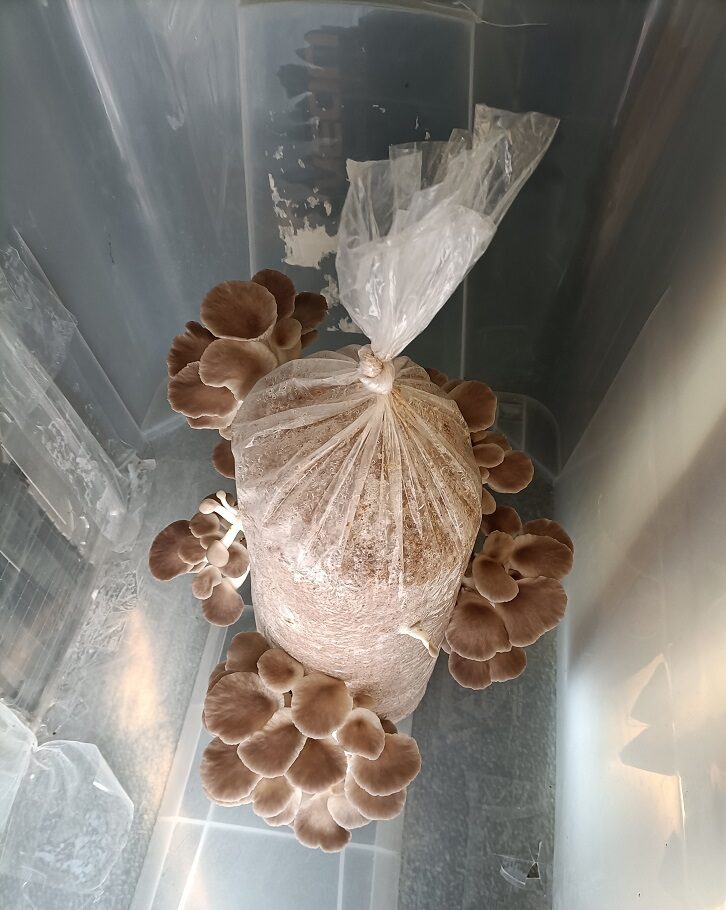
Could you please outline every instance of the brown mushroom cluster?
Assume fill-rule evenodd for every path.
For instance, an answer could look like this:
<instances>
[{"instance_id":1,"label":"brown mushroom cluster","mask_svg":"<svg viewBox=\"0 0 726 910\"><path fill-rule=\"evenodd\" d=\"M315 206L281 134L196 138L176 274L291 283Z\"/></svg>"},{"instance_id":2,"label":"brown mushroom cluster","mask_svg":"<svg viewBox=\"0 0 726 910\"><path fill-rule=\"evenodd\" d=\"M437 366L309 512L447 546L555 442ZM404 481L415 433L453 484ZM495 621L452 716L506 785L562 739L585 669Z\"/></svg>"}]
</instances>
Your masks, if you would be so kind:
<instances>
[{"instance_id":1,"label":"brown mushroom cluster","mask_svg":"<svg viewBox=\"0 0 726 910\"><path fill-rule=\"evenodd\" d=\"M203 712L204 727L215 737L203 753L200 774L204 790L210 799L221 806L251 805L254 812L272 826L290 825L301 844L328 852L342 850L350 839L351 831L372 821L394 818L404 807L407 787L418 774L422 761L414 739L398 732L391 722L374 714L368 696L352 695L344 681L305 668L285 651L271 646L258 632L242 632L232 639L225 660L212 671Z\"/></svg>"},{"instance_id":2,"label":"brown mushroom cluster","mask_svg":"<svg viewBox=\"0 0 726 910\"><path fill-rule=\"evenodd\" d=\"M256 273L250 281L226 281L212 288L204 299L201 308L201 322L189 321L184 332L175 337L167 357L168 379L168 399L172 409L184 415L192 428L217 429L224 440L214 451L213 464L225 476L234 478L234 463L229 445L230 427L239 406L256 382L280 365L300 356L302 350L316 339L318 326L327 313L327 303L323 295L306 292L298 293L289 277L275 270L269 269Z\"/></svg>"},{"instance_id":3,"label":"brown mushroom cluster","mask_svg":"<svg viewBox=\"0 0 726 910\"><path fill-rule=\"evenodd\" d=\"M437 370L428 369L431 380L456 401L470 430L473 450L482 478L482 548L472 556L442 646L449 654L449 671L462 687L478 689L517 677L525 670L527 661L524 649L557 625L564 616L567 599L561 580L572 570L574 547L571 538L557 522L544 518L523 524L515 508L498 504L491 492L516 493L524 489L535 475L532 460L522 452L513 451L505 435L491 430L496 418L497 399L491 389L482 382L451 380Z\"/></svg>"},{"instance_id":4,"label":"brown mushroom cluster","mask_svg":"<svg viewBox=\"0 0 726 910\"><path fill-rule=\"evenodd\" d=\"M249 574L250 561L235 501L228 498L223 490L201 501L197 512L191 519L174 521L157 534L149 550L149 569L154 578L165 581L184 574L193 574L192 593L202 604L203 615L211 624L226 627L237 621L245 608L238 590Z\"/></svg>"}]
</instances>

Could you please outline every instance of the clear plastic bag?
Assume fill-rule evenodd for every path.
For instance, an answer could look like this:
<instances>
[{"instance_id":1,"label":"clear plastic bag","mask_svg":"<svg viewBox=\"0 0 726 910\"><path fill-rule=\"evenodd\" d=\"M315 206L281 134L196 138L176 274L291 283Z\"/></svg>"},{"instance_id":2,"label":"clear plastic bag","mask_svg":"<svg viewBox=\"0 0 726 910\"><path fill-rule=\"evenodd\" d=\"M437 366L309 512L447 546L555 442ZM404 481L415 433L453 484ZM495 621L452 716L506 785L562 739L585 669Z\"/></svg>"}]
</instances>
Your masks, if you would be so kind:
<instances>
[{"instance_id":1,"label":"clear plastic bag","mask_svg":"<svg viewBox=\"0 0 726 910\"><path fill-rule=\"evenodd\" d=\"M254 600L258 630L305 665L344 679L352 690L373 696L377 712L395 720L411 712L424 693L481 520L481 479L472 451L469 429L455 404L401 350L425 328L490 242L503 215L549 145L557 122L540 114L515 115L478 107L474 133L456 132L449 142L394 147L389 162L349 163L350 188L341 219L337 265L341 302L372 342L287 363L260 381L241 407L232 429L238 496L251 557Z\"/></svg>"}]
</instances>

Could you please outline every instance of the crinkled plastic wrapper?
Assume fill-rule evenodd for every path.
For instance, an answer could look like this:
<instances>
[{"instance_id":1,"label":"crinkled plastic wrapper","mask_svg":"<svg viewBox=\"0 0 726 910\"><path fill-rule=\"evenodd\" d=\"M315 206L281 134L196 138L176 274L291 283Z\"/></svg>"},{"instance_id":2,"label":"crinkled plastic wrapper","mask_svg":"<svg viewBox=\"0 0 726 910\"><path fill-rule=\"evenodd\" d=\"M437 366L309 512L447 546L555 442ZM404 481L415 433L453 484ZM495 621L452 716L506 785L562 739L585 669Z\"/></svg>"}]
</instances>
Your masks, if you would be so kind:
<instances>
[{"instance_id":1,"label":"crinkled plastic wrapper","mask_svg":"<svg viewBox=\"0 0 726 910\"><path fill-rule=\"evenodd\" d=\"M388 162L349 163L350 188L341 219L337 268L342 304L371 340L371 346L327 352L283 365L258 383L237 414L233 431L238 495L252 562L253 592L258 628L263 634L307 666L344 679L352 690L373 696L377 712L395 720L411 712L423 695L436 658L410 632L421 631L434 647L440 645L481 520L481 483L467 428L455 403L434 386L423 369L399 353L425 328L488 245L501 218L549 145L557 122L540 114L515 115L478 107L474 133L456 132L449 142L395 147Z\"/></svg>"}]
</instances>

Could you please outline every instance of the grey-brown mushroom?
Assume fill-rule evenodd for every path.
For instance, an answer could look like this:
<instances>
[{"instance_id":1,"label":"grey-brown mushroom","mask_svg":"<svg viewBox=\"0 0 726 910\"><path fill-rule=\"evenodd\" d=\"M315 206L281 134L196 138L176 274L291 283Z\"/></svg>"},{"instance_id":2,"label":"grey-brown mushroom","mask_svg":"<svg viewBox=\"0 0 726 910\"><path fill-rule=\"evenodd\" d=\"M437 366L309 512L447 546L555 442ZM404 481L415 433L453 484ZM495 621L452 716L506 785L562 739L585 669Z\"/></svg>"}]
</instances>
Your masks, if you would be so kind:
<instances>
[{"instance_id":1,"label":"grey-brown mushroom","mask_svg":"<svg viewBox=\"0 0 726 910\"><path fill-rule=\"evenodd\" d=\"M566 594L560 583L552 578L538 577L536 578L523 578L518 581L519 591L516 597L507 603L497 604L497 612L506 627L511 644L520 647L528 646L538 640L543 634L556 626L564 616L567 600Z\"/></svg>"},{"instance_id":2,"label":"grey-brown mushroom","mask_svg":"<svg viewBox=\"0 0 726 910\"><path fill-rule=\"evenodd\" d=\"M492 490L502 493L518 493L529 485L534 475L534 468L531 460L525 453L516 451L509 451L505 453L503 461L497 466L491 468L487 482Z\"/></svg>"},{"instance_id":3,"label":"grey-brown mushroom","mask_svg":"<svg viewBox=\"0 0 726 910\"><path fill-rule=\"evenodd\" d=\"M226 669L250 672L256 672L259 658L270 646L264 637L259 632L242 632L237 634L232 638L227 652L226 661Z\"/></svg>"},{"instance_id":4,"label":"grey-brown mushroom","mask_svg":"<svg viewBox=\"0 0 726 910\"><path fill-rule=\"evenodd\" d=\"M264 777L274 777L286 773L300 754L305 744L305 738L294 725L290 709L283 707L276 712L263 728L253 734L238 745L238 754L248 767Z\"/></svg>"},{"instance_id":5,"label":"grey-brown mushroom","mask_svg":"<svg viewBox=\"0 0 726 910\"><path fill-rule=\"evenodd\" d=\"M358 785L350 772L345 779L344 792L347 799L362 815L371 820L389 820L399 815L405 806L406 796L406 789L384 796L376 796L371 794L366 790Z\"/></svg>"},{"instance_id":6,"label":"grey-brown mushroom","mask_svg":"<svg viewBox=\"0 0 726 910\"><path fill-rule=\"evenodd\" d=\"M278 361L275 355L265 343L253 340L225 339L213 341L204 352L199 365L199 375L203 383L210 387L225 388L238 402L243 400L259 380L278 366Z\"/></svg>"},{"instance_id":7,"label":"grey-brown mushroom","mask_svg":"<svg viewBox=\"0 0 726 910\"><path fill-rule=\"evenodd\" d=\"M244 610L244 601L233 586L227 579L223 579L219 584L215 585L210 596L202 601L202 611L207 621L214 625L225 627L230 625L237 621Z\"/></svg>"},{"instance_id":8,"label":"grey-brown mushroom","mask_svg":"<svg viewBox=\"0 0 726 910\"><path fill-rule=\"evenodd\" d=\"M235 397L229 389L212 387L204 383L200 376L200 362L193 362L182 368L179 372L169 379L167 390L167 397L172 409L190 418L214 417L231 420L238 406ZM208 352L210 345L205 352L205 356Z\"/></svg>"},{"instance_id":9,"label":"grey-brown mushroom","mask_svg":"<svg viewBox=\"0 0 726 910\"><path fill-rule=\"evenodd\" d=\"M190 537L189 522L185 520L178 520L168 525L157 534L150 547L148 560L149 570L153 577L161 581L166 581L188 572L191 566L180 557L178 552L180 545Z\"/></svg>"},{"instance_id":10,"label":"grey-brown mushroom","mask_svg":"<svg viewBox=\"0 0 726 910\"><path fill-rule=\"evenodd\" d=\"M312 793L325 791L338 781L344 778L347 768L348 761L345 753L332 737L321 739L307 739L300 753L287 772L289 781L304 791Z\"/></svg>"},{"instance_id":11,"label":"grey-brown mushroom","mask_svg":"<svg viewBox=\"0 0 726 910\"><path fill-rule=\"evenodd\" d=\"M336 734L339 743L348 752L364 756L369 759L377 759L382 753L385 743L385 733L378 716L366 707L354 707Z\"/></svg>"},{"instance_id":12,"label":"grey-brown mushroom","mask_svg":"<svg viewBox=\"0 0 726 910\"><path fill-rule=\"evenodd\" d=\"M509 636L502 620L489 601L473 592L462 589L445 634L452 650L467 658L475 660L486 660L499 651L509 649L510 645Z\"/></svg>"},{"instance_id":13,"label":"grey-brown mushroom","mask_svg":"<svg viewBox=\"0 0 726 910\"><path fill-rule=\"evenodd\" d=\"M293 823L293 829L297 838L303 845L313 848L319 848L324 852L336 852L343 849L349 841L351 836L349 831L341 827L335 822L328 809L326 794L320 794L303 800Z\"/></svg>"},{"instance_id":14,"label":"grey-brown mushroom","mask_svg":"<svg viewBox=\"0 0 726 910\"><path fill-rule=\"evenodd\" d=\"M282 649L272 648L262 654L257 663L259 675L268 687L273 691L282 693L290 691L298 683L303 679L304 673L303 666Z\"/></svg>"},{"instance_id":15,"label":"grey-brown mushroom","mask_svg":"<svg viewBox=\"0 0 726 910\"><path fill-rule=\"evenodd\" d=\"M205 792L213 801L226 804L247 798L259 780L259 776L246 767L237 754L235 746L227 744L217 737L204 750L201 761L200 774L202 786Z\"/></svg>"},{"instance_id":16,"label":"grey-brown mushroom","mask_svg":"<svg viewBox=\"0 0 726 910\"><path fill-rule=\"evenodd\" d=\"M357 784L374 796L388 796L405 788L419 773L421 766L421 759L417 744L414 739L404 734L386 734L384 747L378 758L372 760L360 755L353 755L350 760L350 771Z\"/></svg>"},{"instance_id":17,"label":"grey-brown mushroom","mask_svg":"<svg viewBox=\"0 0 726 910\"><path fill-rule=\"evenodd\" d=\"M252 340L264 335L274 324L277 318L277 304L274 296L263 286L253 281L227 281L216 286L207 293L201 307L201 322L219 338Z\"/></svg>"},{"instance_id":18,"label":"grey-brown mushroom","mask_svg":"<svg viewBox=\"0 0 726 910\"><path fill-rule=\"evenodd\" d=\"M219 737L224 743L236 745L262 728L282 705L282 698L266 688L256 673L236 671L223 676L209 692L205 700L204 709L206 724L209 731Z\"/></svg>"},{"instance_id":19,"label":"grey-brown mushroom","mask_svg":"<svg viewBox=\"0 0 726 910\"><path fill-rule=\"evenodd\" d=\"M468 426L471 433L488 429L494 422L496 416L497 400L489 385L473 380L461 382L448 392L450 398L456 402Z\"/></svg>"},{"instance_id":20,"label":"grey-brown mushroom","mask_svg":"<svg viewBox=\"0 0 726 910\"><path fill-rule=\"evenodd\" d=\"M184 332L174 337L170 350L167 356L167 365L169 377L176 375L188 364L199 361L207 346L214 340L215 336L199 323L195 321L188 321Z\"/></svg>"},{"instance_id":21,"label":"grey-brown mushroom","mask_svg":"<svg viewBox=\"0 0 726 910\"><path fill-rule=\"evenodd\" d=\"M327 736L339 728L353 707L353 701L344 681L314 671L303 678L293 687L292 706L293 720L304 735L319 738Z\"/></svg>"},{"instance_id":22,"label":"grey-brown mushroom","mask_svg":"<svg viewBox=\"0 0 726 910\"><path fill-rule=\"evenodd\" d=\"M274 269L264 269L256 273L251 280L255 283L267 289L275 298L278 320L291 316L295 305L295 288L291 279L286 275Z\"/></svg>"}]
</instances>

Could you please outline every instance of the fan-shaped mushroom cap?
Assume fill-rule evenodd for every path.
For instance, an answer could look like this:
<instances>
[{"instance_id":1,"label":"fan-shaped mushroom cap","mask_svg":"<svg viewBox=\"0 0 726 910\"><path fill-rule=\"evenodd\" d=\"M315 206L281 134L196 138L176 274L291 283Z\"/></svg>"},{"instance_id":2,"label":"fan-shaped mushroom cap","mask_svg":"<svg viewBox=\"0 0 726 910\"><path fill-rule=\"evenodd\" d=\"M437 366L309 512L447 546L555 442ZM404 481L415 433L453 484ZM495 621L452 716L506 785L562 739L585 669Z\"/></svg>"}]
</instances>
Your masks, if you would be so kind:
<instances>
[{"instance_id":1,"label":"fan-shaped mushroom cap","mask_svg":"<svg viewBox=\"0 0 726 910\"><path fill-rule=\"evenodd\" d=\"M319 294L308 292L303 292L296 295L294 309L292 315L301 324L303 336L315 329L323 320L327 314L328 307L327 302L324 296Z\"/></svg>"},{"instance_id":2,"label":"fan-shaped mushroom cap","mask_svg":"<svg viewBox=\"0 0 726 910\"><path fill-rule=\"evenodd\" d=\"M350 771L356 782L369 793L376 796L387 796L403 789L417 776L421 767L421 759L418 747L414 739L404 734L385 734L385 742L383 750L377 759L372 760L359 755L353 755L350 761Z\"/></svg>"},{"instance_id":3,"label":"fan-shaped mushroom cap","mask_svg":"<svg viewBox=\"0 0 726 910\"><path fill-rule=\"evenodd\" d=\"M222 439L214 448L212 454L212 462L214 467L222 476L232 479L235 477L235 463L230 441Z\"/></svg>"},{"instance_id":4,"label":"fan-shaped mushroom cap","mask_svg":"<svg viewBox=\"0 0 726 910\"><path fill-rule=\"evenodd\" d=\"M464 383L465 380L458 378L454 378L446 381L441 387L442 391L448 394L460 385Z\"/></svg>"},{"instance_id":5,"label":"fan-shaped mushroom cap","mask_svg":"<svg viewBox=\"0 0 726 910\"><path fill-rule=\"evenodd\" d=\"M302 750L305 743L305 737L298 731L293 722L290 709L283 707L276 712L263 728L240 743L238 747L238 754L249 768L264 777L275 777L287 772Z\"/></svg>"},{"instance_id":6,"label":"fan-shaped mushroom cap","mask_svg":"<svg viewBox=\"0 0 726 910\"><path fill-rule=\"evenodd\" d=\"M384 717L380 717L381 724L383 729L385 733L397 733L398 729L395 723L389 719Z\"/></svg>"},{"instance_id":7,"label":"fan-shaped mushroom cap","mask_svg":"<svg viewBox=\"0 0 726 910\"><path fill-rule=\"evenodd\" d=\"M220 284L210 290L204 299L201 308L201 319L205 326L219 338L240 339L257 339L270 329L277 319L277 304L274 296L263 286L254 282L229 281Z\"/></svg>"},{"instance_id":8,"label":"fan-shaped mushroom cap","mask_svg":"<svg viewBox=\"0 0 726 910\"><path fill-rule=\"evenodd\" d=\"M190 537L189 522L185 520L178 520L168 525L157 534L152 543L149 551L148 562L150 572L154 578L163 582L188 572L190 567L178 554L179 547L186 539Z\"/></svg>"},{"instance_id":9,"label":"fan-shaped mushroom cap","mask_svg":"<svg viewBox=\"0 0 726 910\"><path fill-rule=\"evenodd\" d=\"M169 379L167 397L171 408L189 418L218 417L231 420L237 407L237 401L227 388L213 388L205 384L200 377L200 362L193 362L184 367L175 375Z\"/></svg>"},{"instance_id":10,"label":"fan-shaped mushroom cap","mask_svg":"<svg viewBox=\"0 0 726 910\"><path fill-rule=\"evenodd\" d=\"M237 634L232 638L227 652L226 663L227 669L248 672L256 672L257 664L260 657L270 646L264 637L259 632L242 632Z\"/></svg>"},{"instance_id":11,"label":"fan-shaped mushroom cap","mask_svg":"<svg viewBox=\"0 0 726 910\"><path fill-rule=\"evenodd\" d=\"M366 693L359 693L354 696L353 701L354 708L358 707L372 709L375 703L373 697Z\"/></svg>"},{"instance_id":12,"label":"fan-shaped mushroom cap","mask_svg":"<svg viewBox=\"0 0 726 910\"><path fill-rule=\"evenodd\" d=\"M313 848L318 847L324 852L336 852L343 849L351 838L350 832L338 825L333 819L328 809L327 804L328 796L320 794L302 802L294 821L293 828L297 838L303 845Z\"/></svg>"},{"instance_id":13,"label":"fan-shaped mushroom cap","mask_svg":"<svg viewBox=\"0 0 726 910\"><path fill-rule=\"evenodd\" d=\"M368 824L370 820L360 813L350 802L344 794L336 794L328 797L328 810L336 823L341 827L350 831L364 826Z\"/></svg>"},{"instance_id":14,"label":"fan-shaped mushroom cap","mask_svg":"<svg viewBox=\"0 0 726 910\"><path fill-rule=\"evenodd\" d=\"M436 368L425 368L426 372L433 383L441 388L448 380L448 376Z\"/></svg>"},{"instance_id":15,"label":"fan-shaped mushroom cap","mask_svg":"<svg viewBox=\"0 0 726 910\"><path fill-rule=\"evenodd\" d=\"M476 381L464 381L451 390L448 394L457 404L468 426L471 433L487 429L493 424L496 416L497 400L489 385Z\"/></svg>"},{"instance_id":16,"label":"fan-shaped mushroom cap","mask_svg":"<svg viewBox=\"0 0 726 910\"><path fill-rule=\"evenodd\" d=\"M197 418L187 417L186 422L191 428L212 429L216 430L223 436L229 427L235 416L238 404L233 411L219 417L215 416L205 416Z\"/></svg>"},{"instance_id":17,"label":"fan-shaped mushroom cap","mask_svg":"<svg viewBox=\"0 0 726 910\"><path fill-rule=\"evenodd\" d=\"M487 660L499 651L508 650L510 646L509 637L501 619L489 602L475 593L463 590L460 595L446 631L446 638L452 650L472 660Z\"/></svg>"},{"instance_id":18,"label":"fan-shaped mushroom cap","mask_svg":"<svg viewBox=\"0 0 726 910\"><path fill-rule=\"evenodd\" d=\"M178 557L191 566L196 565L205 559L205 549L197 539L193 535L189 534L180 542L177 552Z\"/></svg>"},{"instance_id":19,"label":"fan-shaped mushroom cap","mask_svg":"<svg viewBox=\"0 0 726 910\"><path fill-rule=\"evenodd\" d=\"M507 506L499 506L491 513L484 516L481 526L482 533L488 535L495 531L500 531L512 536L519 534L522 529L522 523L518 514L514 508Z\"/></svg>"},{"instance_id":20,"label":"fan-shaped mushroom cap","mask_svg":"<svg viewBox=\"0 0 726 910\"><path fill-rule=\"evenodd\" d=\"M516 451L508 451L505 455L501 464L490 469L488 484L494 491L504 493L516 493L528 486L534 475L534 468L531 460L525 453Z\"/></svg>"},{"instance_id":21,"label":"fan-shaped mushroom cap","mask_svg":"<svg viewBox=\"0 0 726 910\"><path fill-rule=\"evenodd\" d=\"M200 511L195 514L189 523L189 529L194 537L199 538L218 532L220 529L220 523L218 517L213 514L205 514ZM203 507L207 501L206 499L202 504Z\"/></svg>"},{"instance_id":22,"label":"fan-shaped mushroom cap","mask_svg":"<svg viewBox=\"0 0 726 910\"><path fill-rule=\"evenodd\" d=\"M269 778L261 778L252 792L253 804L253 811L259 816L265 818L274 816L284 811L292 799L296 790L284 776Z\"/></svg>"},{"instance_id":23,"label":"fan-shaped mushroom cap","mask_svg":"<svg viewBox=\"0 0 726 910\"><path fill-rule=\"evenodd\" d=\"M233 542L228 549L228 559L223 568L226 576L232 578L239 579L245 577L249 571L250 563L249 554L247 548L242 544L238 542Z\"/></svg>"},{"instance_id":24,"label":"fan-shaped mushroom cap","mask_svg":"<svg viewBox=\"0 0 726 910\"><path fill-rule=\"evenodd\" d=\"M480 595L493 603L499 603L509 601L515 597L518 592L517 582L509 575L502 565L489 557L481 554L474 559L472 567L472 576L477 590Z\"/></svg>"},{"instance_id":25,"label":"fan-shaped mushroom cap","mask_svg":"<svg viewBox=\"0 0 726 910\"><path fill-rule=\"evenodd\" d=\"M206 386L219 387L232 394L236 401L242 401L260 379L278 366L278 361L267 345L261 342L229 339L217 339L207 348L199 364L199 375Z\"/></svg>"},{"instance_id":26,"label":"fan-shaped mushroom cap","mask_svg":"<svg viewBox=\"0 0 726 910\"><path fill-rule=\"evenodd\" d=\"M204 705L204 710L207 728L226 743L236 745L265 726L276 711L282 707L282 698L268 690L256 674L249 672L232 672L222 677L207 694Z\"/></svg>"},{"instance_id":27,"label":"fan-shaped mushroom cap","mask_svg":"<svg viewBox=\"0 0 726 910\"><path fill-rule=\"evenodd\" d=\"M216 802L227 803L235 802L247 798L259 780L259 776L246 767L237 754L235 746L226 744L217 737L205 748L200 765L200 776L203 789L210 799Z\"/></svg>"},{"instance_id":28,"label":"fan-shaped mushroom cap","mask_svg":"<svg viewBox=\"0 0 726 910\"><path fill-rule=\"evenodd\" d=\"M224 662L220 662L214 667L209 676L207 691L208 693L214 685L225 675L229 672L226 668Z\"/></svg>"},{"instance_id":29,"label":"fan-shaped mushroom cap","mask_svg":"<svg viewBox=\"0 0 726 910\"><path fill-rule=\"evenodd\" d=\"M499 445L505 452L511 450L511 446L505 434L490 430L479 431L471 434L472 445L477 445L483 443Z\"/></svg>"},{"instance_id":30,"label":"fan-shaped mushroom cap","mask_svg":"<svg viewBox=\"0 0 726 910\"><path fill-rule=\"evenodd\" d=\"M498 654L488 662L492 682L505 682L515 678L523 673L527 664L526 652L522 648L514 647L508 652L503 652Z\"/></svg>"},{"instance_id":31,"label":"fan-shaped mushroom cap","mask_svg":"<svg viewBox=\"0 0 726 910\"><path fill-rule=\"evenodd\" d=\"M292 705L293 719L298 727L305 735L318 738L328 736L341 725L353 707L352 697L343 681L315 671L306 676L296 684L293 690Z\"/></svg>"},{"instance_id":32,"label":"fan-shaped mushroom cap","mask_svg":"<svg viewBox=\"0 0 726 910\"><path fill-rule=\"evenodd\" d=\"M167 357L168 376L174 376L190 363L199 361L206 348L216 337L199 323L194 321L188 321L185 332L174 337L170 350Z\"/></svg>"},{"instance_id":33,"label":"fan-shaped mushroom cap","mask_svg":"<svg viewBox=\"0 0 726 910\"><path fill-rule=\"evenodd\" d=\"M347 758L345 753L331 737L323 739L307 739L300 753L290 767L287 773L288 779L295 785L307 792L323 792L338 781L344 778L347 767Z\"/></svg>"},{"instance_id":34,"label":"fan-shaped mushroom cap","mask_svg":"<svg viewBox=\"0 0 726 910\"><path fill-rule=\"evenodd\" d=\"M502 563L507 562L514 547L514 538L505 532L493 531L486 537L482 551L483 554L496 561Z\"/></svg>"},{"instance_id":35,"label":"fan-shaped mushroom cap","mask_svg":"<svg viewBox=\"0 0 726 910\"><path fill-rule=\"evenodd\" d=\"M252 278L253 282L267 289L274 296L276 303L278 320L292 315L295 304L295 288L291 279L283 273L273 269L266 269L257 272Z\"/></svg>"},{"instance_id":36,"label":"fan-shaped mushroom cap","mask_svg":"<svg viewBox=\"0 0 726 910\"><path fill-rule=\"evenodd\" d=\"M350 773L345 778L344 794L349 801L362 815L371 820L389 820L399 815L404 807L406 799L406 793L405 789L383 797L372 795L358 785Z\"/></svg>"},{"instance_id":37,"label":"fan-shaped mushroom cap","mask_svg":"<svg viewBox=\"0 0 726 910\"><path fill-rule=\"evenodd\" d=\"M564 590L559 582L551 578L539 577L537 578L523 578L518 581L519 592L515 598L509 602L497 606L497 611L505 625L512 645L523 647L534 643L545 633L556 626L564 616L567 598Z\"/></svg>"},{"instance_id":38,"label":"fan-shaped mushroom cap","mask_svg":"<svg viewBox=\"0 0 726 910\"><path fill-rule=\"evenodd\" d=\"M500 464L504 459L504 450L499 446L493 443L481 443L472 447L477 465L484 468L491 468Z\"/></svg>"},{"instance_id":39,"label":"fan-shaped mushroom cap","mask_svg":"<svg viewBox=\"0 0 726 910\"><path fill-rule=\"evenodd\" d=\"M465 658L455 652L451 652L448 663L449 672L456 682L463 687L474 690L482 690L488 687L492 681L489 665L490 661L476 661Z\"/></svg>"},{"instance_id":40,"label":"fan-shaped mushroom cap","mask_svg":"<svg viewBox=\"0 0 726 910\"><path fill-rule=\"evenodd\" d=\"M557 522L551 519L541 518L526 523L522 529L523 533L545 536L553 538L568 547L571 552L574 552L574 545L572 539L563 527Z\"/></svg>"},{"instance_id":41,"label":"fan-shaped mushroom cap","mask_svg":"<svg viewBox=\"0 0 726 910\"><path fill-rule=\"evenodd\" d=\"M288 350L293 349L301 343L302 328L298 320L288 317L279 321L273 330L271 338L271 344L283 350Z\"/></svg>"},{"instance_id":42,"label":"fan-shaped mushroom cap","mask_svg":"<svg viewBox=\"0 0 726 910\"><path fill-rule=\"evenodd\" d=\"M352 710L336 734L339 744L348 752L361 755L369 759L375 759L380 756L385 744L385 733L377 715L367 708L357 707Z\"/></svg>"},{"instance_id":43,"label":"fan-shaped mushroom cap","mask_svg":"<svg viewBox=\"0 0 726 910\"><path fill-rule=\"evenodd\" d=\"M206 557L209 563L219 568L225 567L229 559L229 551L219 539L210 542L207 547L206 552Z\"/></svg>"},{"instance_id":44,"label":"fan-shaped mushroom cap","mask_svg":"<svg viewBox=\"0 0 726 910\"><path fill-rule=\"evenodd\" d=\"M283 693L291 690L304 676L303 666L282 649L273 648L262 654L257 664L259 675L268 687L273 691Z\"/></svg>"},{"instance_id":45,"label":"fan-shaped mushroom cap","mask_svg":"<svg viewBox=\"0 0 726 910\"><path fill-rule=\"evenodd\" d=\"M563 543L551 537L525 533L515 539L514 547L509 559L510 566L524 576L533 577L542 576L558 579L565 577L572 570L573 560L572 551Z\"/></svg>"},{"instance_id":46,"label":"fan-shaped mushroom cap","mask_svg":"<svg viewBox=\"0 0 726 910\"><path fill-rule=\"evenodd\" d=\"M483 516L487 516L496 510L497 506L496 501L490 492L486 488L482 488L481 512Z\"/></svg>"},{"instance_id":47,"label":"fan-shaped mushroom cap","mask_svg":"<svg viewBox=\"0 0 726 910\"><path fill-rule=\"evenodd\" d=\"M222 581L220 570L213 566L207 566L198 573L192 582L192 592L194 597L200 600L205 600L210 597L213 591L214 587Z\"/></svg>"},{"instance_id":48,"label":"fan-shaped mushroom cap","mask_svg":"<svg viewBox=\"0 0 726 910\"><path fill-rule=\"evenodd\" d=\"M292 798L284 810L280 813L274 816L265 819L266 823L272 827L278 827L286 825L290 825L293 821L300 807L302 799L302 791L295 789Z\"/></svg>"},{"instance_id":49,"label":"fan-shaped mushroom cap","mask_svg":"<svg viewBox=\"0 0 726 910\"><path fill-rule=\"evenodd\" d=\"M227 580L223 579L219 584L215 585L211 595L202 601L202 611L207 621L214 625L225 627L230 625L237 621L244 610L244 602L236 590Z\"/></svg>"}]
</instances>

